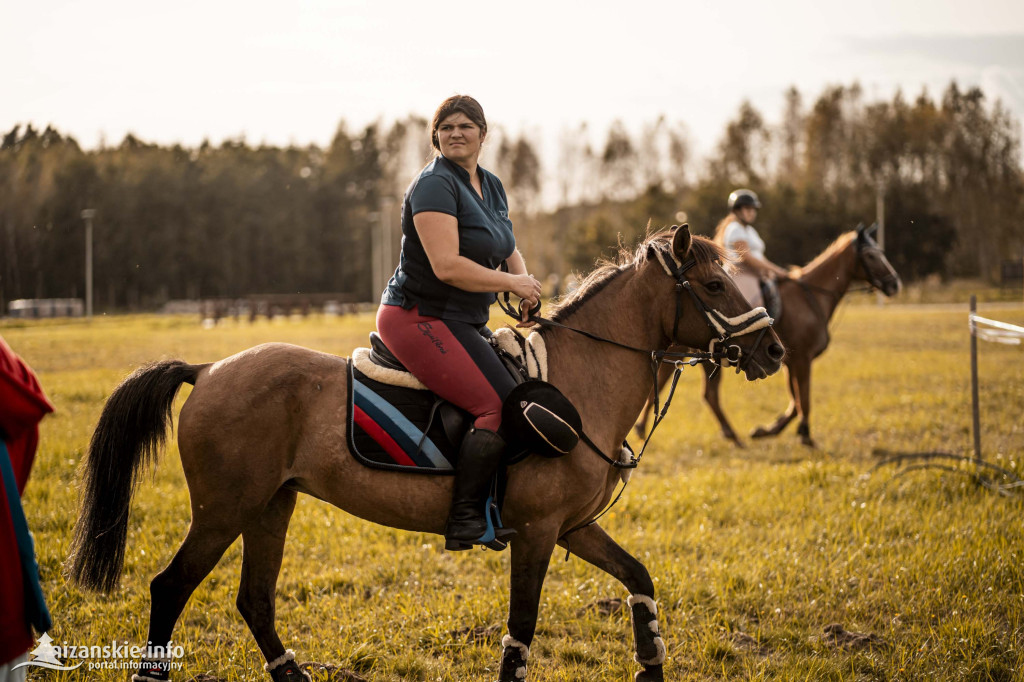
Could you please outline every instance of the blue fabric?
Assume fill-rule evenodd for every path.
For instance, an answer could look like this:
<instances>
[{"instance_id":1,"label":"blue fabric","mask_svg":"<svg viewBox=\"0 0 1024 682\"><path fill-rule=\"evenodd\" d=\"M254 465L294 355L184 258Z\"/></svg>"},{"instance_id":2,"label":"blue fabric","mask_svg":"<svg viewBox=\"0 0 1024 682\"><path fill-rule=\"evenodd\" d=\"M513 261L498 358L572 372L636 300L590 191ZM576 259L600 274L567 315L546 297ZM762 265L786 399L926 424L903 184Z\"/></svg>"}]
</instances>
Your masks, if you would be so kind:
<instances>
[{"instance_id":1,"label":"blue fabric","mask_svg":"<svg viewBox=\"0 0 1024 682\"><path fill-rule=\"evenodd\" d=\"M355 403L393 438L399 445L418 465L440 469L452 469L451 465L430 438L423 438L423 432L392 405L361 382L355 381L353 386Z\"/></svg>"},{"instance_id":2,"label":"blue fabric","mask_svg":"<svg viewBox=\"0 0 1024 682\"><path fill-rule=\"evenodd\" d=\"M418 304L419 314L475 324L486 323L489 316L488 309L497 296L490 292L468 292L443 282L434 274L413 222L413 216L423 212L438 212L454 216L458 220L459 254L491 269L495 269L515 251L515 241L505 191L498 177L478 166L483 198L473 189L468 171L440 155L429 163L412 182L406 192L402 206L402 246L399 265L382 296L382 303L410 309Z\"/></svg>"},{"instance_id":3,"label":"blue fabric","mask_svg":"<svg viewBox=\"0 0 1024 682\"><path fill-rule=\"evenodd\" d=\"M14 471L4 442L0 438L0 472L16 537L26 591L25 598L26 613L32 626L40 633L46 633L52 626L52 620L45 601L40 584L38 566L35 559L33 542L21 504Z\"/></svg>"}]
</instances>

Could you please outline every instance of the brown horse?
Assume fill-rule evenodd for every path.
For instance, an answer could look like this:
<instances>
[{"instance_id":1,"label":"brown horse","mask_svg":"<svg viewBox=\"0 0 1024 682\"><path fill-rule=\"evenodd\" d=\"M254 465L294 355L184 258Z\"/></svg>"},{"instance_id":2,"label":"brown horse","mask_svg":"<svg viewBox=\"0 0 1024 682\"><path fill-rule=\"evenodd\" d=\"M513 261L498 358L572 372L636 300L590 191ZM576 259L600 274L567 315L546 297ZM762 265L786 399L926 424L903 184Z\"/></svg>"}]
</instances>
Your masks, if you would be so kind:
<instances>
[{"instance_id":1,"label":"brown horse","mask_svg":"<svg viewBox=\"0 0 1024 682\"><path fill-rule=\"evenodd\" d=\"M853 281L862 281L890 296L898 292L901 285L899 277L872 236L875 228L859 226L856 230L844 233L812 261L801 268L792 268L789 277L777 280L782 304L782 315L773 326L786 347L787 354L785 359L792 402L770 427L757 427L751 434L752 439L777 435L799 414L798 435L805 446L814 447L809 424L811 367L812 361L824 352L830 341L828 326L834 312ZM723 435L738 445L743 446L720 406L719 391L722 373L713 365L704 362L705 376L704 398L720 423ZM650 399L636 428L639 433L645 433L647 419L654 402ZM671 372L663 370L659 375L659 391L666 384Z\"/></svg>"},{"instance_id":2,"label":"brown horse","mask_svg":"<svg viewBox=\"0 0 1024 682\"><path fill-rule=\"evenodd\" d=\"M110 591L119 580L125 548L131 494L144 466L154 460L165 433L174 395L182 382L195 384L179 415L178 444L191 499L192 521L185 540L167 567L152 580L149 642L167 642L188 598L239 534L245 542L237 604L276 681L306 679L279 638L274 625L274 600L287 528L299 491L317 497L367 521L413 531L442 534L452 495L451 478L372 469L357 463L345 446L347 359L287 344L265 344L208 365L166 360L134 372L109 397L92 440L86 465L81 514L76 529L67 573L82 586ZM686 226L650 236L630 257L598 269L554 315L552 319L613 340L607 344L557 326L543 329L549 364L549 379L578 407L586 432L600 450L617 453L651 390L650 352L676 343L705 349L721 333L713 330L707 309L735 319L751 309L720 264L721 250L706 238L692 238ZM663 680L664 647L658 633L653 582L643 564L617 545L598 524L586 525L608 503L621 473L583 443L558 460L532 456L509 467L503 520L519 532L511 543L510 606L498 680L508 682L525 679L528 651L535 632L542 583L556 543L619 579L630 592L639 680ZM784 350L768 326L766 334L741 336L732 341L749 361L745 370L750 381L778 371ZM137 679L167 679L149 661ZM634 353L613 342L645 349Z\"/></svg>"}]
</instances>

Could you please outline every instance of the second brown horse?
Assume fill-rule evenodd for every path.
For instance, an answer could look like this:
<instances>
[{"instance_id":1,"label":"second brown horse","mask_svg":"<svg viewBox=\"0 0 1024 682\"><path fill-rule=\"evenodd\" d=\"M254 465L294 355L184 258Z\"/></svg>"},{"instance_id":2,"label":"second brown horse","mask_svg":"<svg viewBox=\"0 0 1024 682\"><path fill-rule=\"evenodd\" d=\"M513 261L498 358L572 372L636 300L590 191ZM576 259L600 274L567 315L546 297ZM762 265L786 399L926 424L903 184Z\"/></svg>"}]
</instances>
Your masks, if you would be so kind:
<instances>
[{"instance_id":1,"label":"second brown horse","mask_svg":"<svg viewBox=\"0 0 1024 682\"><path fill-rule=\"evenodd\" d=\"M830 341L828 325L838 305L854 281L862 281L892 297L901 287L900 278L873 237L876 227L860 227L844 233L807 265L792 270L789 277L778 280L779 291L782 302L782 315L775 321L774 329L786 348L787 354L784 360L791 399L789 406L770 426L759 426L750 433L752 439L778 435L799 415L798 434L803 445L815 447L810 431L811 366L813 361L825 351ZM718 420L724 436L738 445L743 446L721 407L719 397L722 372L714 365L704 363L705 377L704 398ZM643 433L654 401L650 399L636 427L638 433ZM665 367L659 375L658 391L662 389L671 375L671 370Z\"/></svg>"}]
</instances>

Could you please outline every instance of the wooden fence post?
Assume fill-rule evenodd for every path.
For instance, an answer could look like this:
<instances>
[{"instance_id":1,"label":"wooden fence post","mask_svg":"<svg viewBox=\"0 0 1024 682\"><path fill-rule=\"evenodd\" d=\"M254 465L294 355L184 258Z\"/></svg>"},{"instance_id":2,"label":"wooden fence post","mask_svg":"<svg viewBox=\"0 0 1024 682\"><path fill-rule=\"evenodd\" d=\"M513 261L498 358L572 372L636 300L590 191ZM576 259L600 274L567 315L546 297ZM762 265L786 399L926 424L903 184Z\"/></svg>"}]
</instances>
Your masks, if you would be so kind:
<instances>
[{"instance_id":1,"label":"wooden fence post","mask_svg":"<svg viewBox=\"0 0 1024 682\"><path fill-rule=\"evenodd\" d=\"M979 405L978 370L977 355L977 339L975 317L977 305L975 295L970 296L970 328L971 338L970 342L971 368L972 409L973 423L973 433L975 460L981 462L980 420Z\"/></svg>"}]
</instances>

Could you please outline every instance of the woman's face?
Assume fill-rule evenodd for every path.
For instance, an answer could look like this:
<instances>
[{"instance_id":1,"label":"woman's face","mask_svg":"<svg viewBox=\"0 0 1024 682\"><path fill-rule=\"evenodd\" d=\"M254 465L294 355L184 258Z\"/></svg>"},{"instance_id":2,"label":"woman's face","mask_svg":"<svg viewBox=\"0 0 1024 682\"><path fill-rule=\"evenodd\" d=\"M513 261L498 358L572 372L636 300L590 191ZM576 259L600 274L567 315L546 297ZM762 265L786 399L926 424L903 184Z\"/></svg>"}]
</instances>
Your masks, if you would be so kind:
<instances>
[{"instance_id":1,"label":"woman's face","mask_svg":"<svg viewBox=\"0 0 1024 682\"><path fill-rule=\"evenodd\" d=\"M753 206L742 206L736 210L737 215L744 224L751 225L756 219L759 210Z\"/></svg>"},{"instance_id":2,"label":"woman's face","mask_svg":"<svg viewBox=\"0 0 1024 682\"><path fill-rule=\"evenodd\" d=\"M440 122L437 131L437 135L441 153L447 158L457 163L471 162L475 163L480 151L484 136L479 126L463 113L457 111Z\"/></svg>"}]
</instances>

